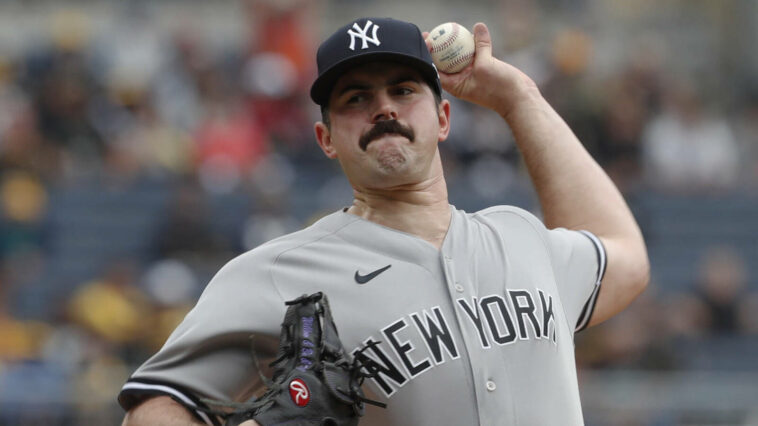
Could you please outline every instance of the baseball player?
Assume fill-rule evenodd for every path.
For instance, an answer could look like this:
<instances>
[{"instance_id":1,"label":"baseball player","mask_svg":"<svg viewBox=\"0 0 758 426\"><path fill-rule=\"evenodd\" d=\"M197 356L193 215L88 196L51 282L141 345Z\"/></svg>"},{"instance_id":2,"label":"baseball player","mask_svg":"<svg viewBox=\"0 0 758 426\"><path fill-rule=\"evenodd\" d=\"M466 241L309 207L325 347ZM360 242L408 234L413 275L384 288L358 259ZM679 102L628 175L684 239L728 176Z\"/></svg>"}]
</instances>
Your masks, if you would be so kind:
<instances>
[{"instance_id":1,"label":"baseball player","mask_svg":"<svg viewBox=\"0 0 758 426\"><path fill-rule=\"evenodd\" d=\"M319 74L311 89L311 98L322 108L323 120L315 124L315 136L326 157L338 160L354 191L354 204L328 215L304 230L273 240L232 260L213 278L195 306L159 352L142 364L123 387L118 399L127 412L124 425L217 424L220 420L207 412L206 399L243 401L263 387L261 376L250 356L250 334L259 351L279 335L286 301L315 292L327 293L343 345L354 355L361 347L376 374L364 383L366 393L388 405L386 409L369 407L362 422L389 425L583 425L574 356L574 333L617 314L647 286L649 265L641 232L619 192L526 75L491 55L491 37L484 23L473 26L476 48L474 62L458 74L437 74L421 31L411 23L382 18L364 18L348 23L321 44L317 56ZM469 214L449 204L438 146L450 132L451 103L441 98L443 88L453 96L490 108L502 116L512 130L538 194L545 220L513 206L496 206Z\"/></svg>"}]
</instances>

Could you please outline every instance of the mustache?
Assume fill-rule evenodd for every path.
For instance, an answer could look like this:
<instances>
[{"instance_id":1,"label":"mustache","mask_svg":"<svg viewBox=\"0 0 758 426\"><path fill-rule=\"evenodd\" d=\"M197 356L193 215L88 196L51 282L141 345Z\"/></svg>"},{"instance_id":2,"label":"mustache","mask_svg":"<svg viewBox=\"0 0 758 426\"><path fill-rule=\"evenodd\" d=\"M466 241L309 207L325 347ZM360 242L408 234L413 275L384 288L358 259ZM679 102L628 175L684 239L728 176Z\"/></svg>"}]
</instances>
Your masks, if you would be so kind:
<instances>
[{"instance_id":1,"label":"mustache","mask_svg":"<svg viewBox=\"0 0 758 426\"><path fill-rule=\"evenodd\" d=\"M365 151L369 143L374 140L385 134L397 134L407 138L410 142L414 142L415 136L413 129L400 123L396 120L386 120L377 122L372 128L360 137L359 142L360 148Z\"/></svg>"}]
</instances>

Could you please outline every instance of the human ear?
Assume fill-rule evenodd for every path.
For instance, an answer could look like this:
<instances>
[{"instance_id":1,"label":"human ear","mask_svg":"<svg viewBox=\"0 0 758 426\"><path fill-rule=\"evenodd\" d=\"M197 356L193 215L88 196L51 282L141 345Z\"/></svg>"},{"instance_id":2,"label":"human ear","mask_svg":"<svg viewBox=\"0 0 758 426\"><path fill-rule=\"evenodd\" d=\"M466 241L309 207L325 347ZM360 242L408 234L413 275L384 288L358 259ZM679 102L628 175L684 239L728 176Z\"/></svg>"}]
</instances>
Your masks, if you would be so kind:
<instances>
[{"instance_id":1,"label":"human ear","mask_svg":"<svg viewBox=\"0 0 758 426\"><path fill-rule=\"evenodd\" d=\"M451 105L449 101L444 98L440 103L438 109L438 118L439 128L438 141L441 142L447 139L450 129L450 123Z\"/></svg>"},{"instance_id":2,"label":"human ear","mask_svg":"<svg viewBox=\"0 0 758 426\"><path fill-rule=\"evenodd\" d=\"M323 121L315 122L314 129L317 141L320 147L325 154L328 158L333 159L337 158L337 153L332 144L330 130Z\"/></svg>"}]
</instances>

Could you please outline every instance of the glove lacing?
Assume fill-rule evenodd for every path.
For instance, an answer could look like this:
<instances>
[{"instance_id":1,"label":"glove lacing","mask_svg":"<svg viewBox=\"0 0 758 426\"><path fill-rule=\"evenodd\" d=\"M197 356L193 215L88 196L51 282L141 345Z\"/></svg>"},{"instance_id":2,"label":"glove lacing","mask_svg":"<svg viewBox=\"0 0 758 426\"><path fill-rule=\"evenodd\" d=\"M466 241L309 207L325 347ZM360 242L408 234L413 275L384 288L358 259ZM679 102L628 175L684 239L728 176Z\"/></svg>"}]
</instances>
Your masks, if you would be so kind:
<instances>
[{"instance_id":1,"label":"glove lacing","mask_svg":"<svg viewBox=\"0 0 758 426\"><path fill-rule=\"evenodd\" d=\"M333 364L348 371L350 378L351 389L336 388L337 391L354 401L353 409L357 416L360 412L360 403L366 403L386 409L387 404L360 395L359 390L366 378L376 377L379 371L378 366L365 355L364 351L377 345L382 342L376 341L371 341L356 352L352 363L345 358L339 350L325 342L323 351L333 358L338 358ZM223 401L201 398L201 401L210 406L232 408L236 412L247 412L255 410L262 410L276 402L271 398L266 397L269 395L278 393L287 387L285 383L277 383L275 379L279 376L274 376L274 380L268 379L262 372L257 352L253 348L252 357L259 376L267 388L266 392L257 400L242 402ZM279 363L294 356L294 345L290 343L283 346L280 355L268 364L269 367L274 367ZM219 415L229 415L227 411L199 408L201 410L210 414ZM322 375L324 367L322 363L318 363L313 370Z\"/></svg>"}]
</instances>

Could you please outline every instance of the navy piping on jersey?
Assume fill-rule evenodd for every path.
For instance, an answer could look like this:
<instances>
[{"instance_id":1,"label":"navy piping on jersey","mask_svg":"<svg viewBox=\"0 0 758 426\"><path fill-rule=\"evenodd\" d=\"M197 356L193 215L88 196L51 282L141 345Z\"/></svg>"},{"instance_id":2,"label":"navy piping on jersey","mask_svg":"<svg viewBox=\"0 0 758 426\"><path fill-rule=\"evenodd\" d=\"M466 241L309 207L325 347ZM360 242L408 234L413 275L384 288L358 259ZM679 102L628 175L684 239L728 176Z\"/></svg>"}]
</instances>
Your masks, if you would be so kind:
<instances>
[{"instance_id":1,"label":"navy piping on jersey","mask_svg":"<svg viewBox=\"0 0 758 426\"><path fill-rule=\"evenodd\" d=\"M199 419L211 426L221 425L222 424L218 421L199 409L206 407L197 398L193 397L191 392L184 390L181 386L160 382L141 379L137 380L130 380L123 386L118 398L120 404L126 411L136 405L134 402L141 397L151 395L149 396L165 395L170 397L185 407Z\"/></svg>"},{"instance_id":2,"label":"navy piping on jersey","mask_svg":"<svg viewBox=\"0 0 758 426\"><path fill-rule=\"evenodd\" d=\"M582 310L577 322L575 329L575 332L581 331L587 327L594 311L607 264L607 258L605 249L601 241L593 234L587 231L580 231L581 233L589 238L593 243L596 250L598 265L597 279L593 291Z\"/></svg>"}]
</instances>

